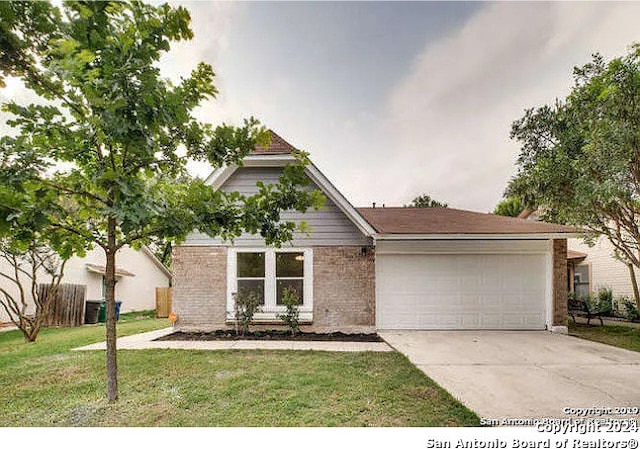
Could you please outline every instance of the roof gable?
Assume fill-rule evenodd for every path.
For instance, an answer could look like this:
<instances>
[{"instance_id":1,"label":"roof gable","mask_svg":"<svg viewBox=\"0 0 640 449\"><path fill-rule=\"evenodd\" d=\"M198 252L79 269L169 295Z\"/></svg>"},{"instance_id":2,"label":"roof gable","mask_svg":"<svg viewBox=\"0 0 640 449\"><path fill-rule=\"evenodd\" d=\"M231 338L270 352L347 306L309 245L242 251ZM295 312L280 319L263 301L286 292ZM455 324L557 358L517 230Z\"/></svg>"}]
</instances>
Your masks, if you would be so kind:
<instances>
[{"instance_id":1,"label":"roof gable","mask_svg":"<svg viewBox=\"0 0 640 449\"><path fill-rule=\"evenodd\" d=\"M313 163L309 163L305 168L305 173L311 180L340 210L358 229L364 235L369 237L375 234L375 230L358 212L350 203ZM265 148L257 146L256 150L243 159L243 166L248 167L283 167L288 164L296 162L296 158L292 154L298 150L270 129L272 141L269 147ZM216 169L206 178L205 183L219 189L233 174L240 167L233 165Z\"/></svg>"}]
</instances>

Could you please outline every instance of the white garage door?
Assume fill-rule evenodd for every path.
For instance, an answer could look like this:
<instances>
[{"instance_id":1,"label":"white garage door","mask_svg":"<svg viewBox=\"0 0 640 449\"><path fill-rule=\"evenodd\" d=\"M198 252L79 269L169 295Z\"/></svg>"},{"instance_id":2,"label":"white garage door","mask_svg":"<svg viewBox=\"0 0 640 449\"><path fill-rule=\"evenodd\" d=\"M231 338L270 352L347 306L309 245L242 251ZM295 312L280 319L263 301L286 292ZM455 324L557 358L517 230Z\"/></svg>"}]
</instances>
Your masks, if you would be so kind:
<instances>
[{"instance_id":1,"label":"white garage door","mask_svg":"<svg viewBox=\"0 0 640 449\"><path fill-rule=\"evenodd\" d=\"M376 268L377 328L382 329L545 329L546 258L543 254L381 254L376 256Z\"/></svg>"}]
</instances>

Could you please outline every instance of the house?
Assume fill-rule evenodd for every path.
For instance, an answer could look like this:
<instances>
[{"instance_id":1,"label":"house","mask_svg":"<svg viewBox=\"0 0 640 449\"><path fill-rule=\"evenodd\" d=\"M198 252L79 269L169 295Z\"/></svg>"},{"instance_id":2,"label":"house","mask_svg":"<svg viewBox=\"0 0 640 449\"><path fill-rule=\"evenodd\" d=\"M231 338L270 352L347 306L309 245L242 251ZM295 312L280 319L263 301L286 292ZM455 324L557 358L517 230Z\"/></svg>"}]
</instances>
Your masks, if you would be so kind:
<instances>
[{"instance_id":1,"label":"house","mask_svg":"<svg viewBox=\"0 0 640 449\"><path fill-rule=\"evenodd\" d=\"M614 250L613 246L606 237L599 237L595 242L594 246L590 247L580 239L576 238L568 239L568 247L572 252L585 255L574 268L573 287L578 293L583 295L596 294L602 288L611 289L615 298L623 297L634 298L633 289L629 270L627 265L614 257ZM640 286L639 270L634 267L637 281Z\"/></svg>"},{"instance_id":2,"label":"house","mask_svg":"<svg viewBox=\"0 0 640 449\"><path fill-rule=\"evenodd\" d=\"M155 287L169 287L171 278L171 274L147 247L143 247L139 251L127 246L121 249L117 254L116 281L116 299L122 302L120 311L125 312L155 309ZM104 275L106 261L103 248L93 248L83 257L73 257L66 263L63 283L82 284L86 286L86 300L102 300L105 295ZM4 310L0 309L0 322L8 322L9 318ZM5 279L0 279L0 283L3 287L11 289L11 283ZM0 264L0 268L4 273L8 267L4 260ZM46 278L42 277L42 282L47 282Z\"/></svg>"},{"instance_id":3,"label":"house","mask_svg":"<svg viewBox=\"0 0 640 449\"><path fill-rule=\"evenodd\" d=\"M317 167L312 164L305 168L313 188L321 189L327 199L325 209L302 214L286 212L284 219L304 220L313 228L309 234L296 234L292 242L279 249L267 247L259 236L243 235L232 243L193 232L181 246L174 247L173 309L178 316L177 329L206 331L233 326L234 294L239 291L254 291L263 299L262 311L254 316L256 323L272 326L280 321L275 316L284 308L280 303L283 288L295 289L302 298L300 318L305 323L302 330L317 331L368 332L385 329L546 329L566 332L567 280L566 238L574 232L569 227L447 208L354 208ZM293 161L294 148L274 132L269 148L258 148L244 160L244 165L218 168L206 180L216 188L248 194L257 192L256 182L275 183L284 165Z\"/></svg>"},{"instance_id":4,"label":"house","mask_svg":"<svg viewBox=\"0 0 640 449\"><path fill-rule=\"evenodd\" d=\"M568 286L569 292L574 292L579 296L595 295L602 288L611 289L615 298L625 297L633 298L633 289L629 270L627 265L614 256L614 247L605 236L600 236L595 241L593 246L589 246L580 238L567 238ZM526 209L517 217L530 220L539 220L539 213ZM640 286L640 275L636 269L635 274L638 283Z\"/></svg>"}]
</instances>

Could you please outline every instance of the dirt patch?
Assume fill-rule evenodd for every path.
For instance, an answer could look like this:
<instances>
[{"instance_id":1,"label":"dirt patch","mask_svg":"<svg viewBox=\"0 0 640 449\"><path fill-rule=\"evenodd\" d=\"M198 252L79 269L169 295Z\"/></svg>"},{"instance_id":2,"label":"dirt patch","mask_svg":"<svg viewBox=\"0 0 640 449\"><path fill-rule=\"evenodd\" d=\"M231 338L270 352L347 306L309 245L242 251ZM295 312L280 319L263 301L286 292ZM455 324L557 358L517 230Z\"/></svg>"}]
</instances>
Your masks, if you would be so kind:
<instances>
[{"instance_id":1,"label":"dirt patch","mask_svg":"<svg viewBox=\"0 0 640 449\"><path fill-rule=\"evenodd\" d=\"M326 333L301 332L292 337L291 332L278 330L249 332L243 336L236 335L235 331L225 330L218 330L210 333L200 332L175 332L171 334L157 338L153 341L219 341L242 340L279 341L324 341L347 342L384 342L376 333L370 334L359 333L355 334L348 334L340 332Z\"/></svg>"}]
</instances>

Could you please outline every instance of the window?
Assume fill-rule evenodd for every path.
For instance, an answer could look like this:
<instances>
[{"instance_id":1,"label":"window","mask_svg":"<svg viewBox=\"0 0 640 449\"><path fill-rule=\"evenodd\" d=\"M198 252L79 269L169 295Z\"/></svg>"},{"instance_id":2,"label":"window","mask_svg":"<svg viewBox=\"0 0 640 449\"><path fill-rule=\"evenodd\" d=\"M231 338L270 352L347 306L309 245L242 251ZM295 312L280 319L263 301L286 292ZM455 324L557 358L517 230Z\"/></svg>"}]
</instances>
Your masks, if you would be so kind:
<instances>
[{"instance_id":1,"label":"window","mask_svg":"<svg viewBox=\"0 0 640 449\"><path fill-rule=\"evenodd\" d=\"M264 305L265 301L264 289L265 279L265 252L244 252L237 254L237 293L243 295L253 293L261 299L260 303Z\"/></svg>"},{"instance_id":2,"label":"window","mask_svg":"<svg viewBox=\"0 0 640 449\"><path fill-rule=\"evenodd\" d=\"M285 288L295 292L300 300L300 303L304 303L304 253L300 252L290 253L276 253L275 257L276 273L276 305L282 305L282 299Z\"/></svg>"},{"instance_id":3,"label":"window","mask_svg":"<svg viewBox=\"0 0 640 449\"><path fill-rule=\"evenodd\" d=\"M582 298L590 295L591 291L590 284L590 265L577 265L574 270L574 291L577 298Z\"/></svg>"},{"instance_id":4,"label":"window","mask_svg":"<svg viewBox=\"0 0 640 449\"><path fill-rule=\"evenodd\" d=\"M296 292L300 300L300 319L305 320L311 320L312 310L313 283L312 276L313 266L311 249L253 249L235 248L228 251L227 290L227 315L229 319L233 319L233 299L234 293L244 294L252 292L258 295L263 306L261 312L255 315L255 320L275 320L277 315L287 309L282 303L284 291L288 289Z\"/></svg>"}]
</instances>

